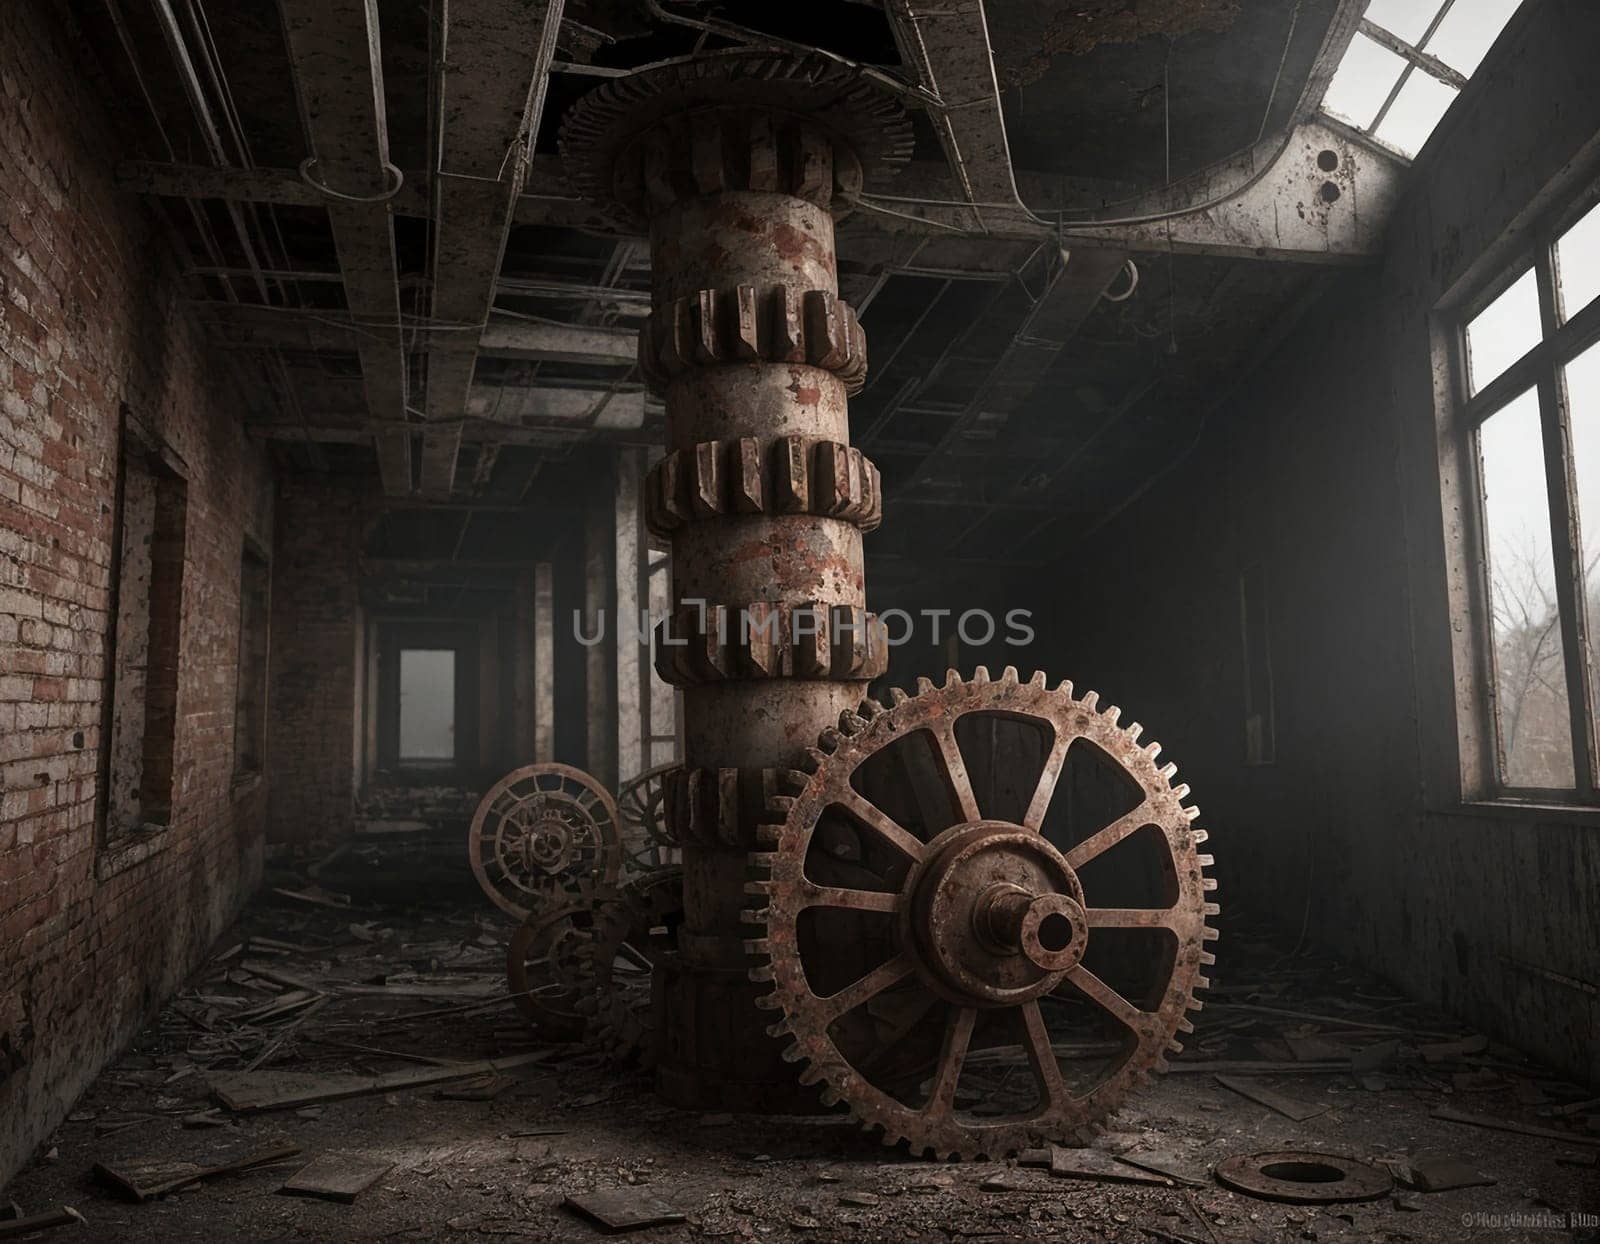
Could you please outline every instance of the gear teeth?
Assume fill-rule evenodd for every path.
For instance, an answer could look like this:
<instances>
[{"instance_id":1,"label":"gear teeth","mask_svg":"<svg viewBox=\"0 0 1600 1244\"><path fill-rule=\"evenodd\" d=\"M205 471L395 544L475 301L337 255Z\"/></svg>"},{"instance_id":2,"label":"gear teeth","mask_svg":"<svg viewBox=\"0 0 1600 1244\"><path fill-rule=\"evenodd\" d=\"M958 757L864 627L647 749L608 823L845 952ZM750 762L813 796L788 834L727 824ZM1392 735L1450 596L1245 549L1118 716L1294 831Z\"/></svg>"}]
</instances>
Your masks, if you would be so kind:
<instances>
[{"instance_id":1,"label":"gear teeth","mask_svg":"<svg viewBox=\"0 0 1600 1244\"><path fill-rule=\"evenodd\" d=\"M1015 666L1007 665L1003 670L999 681L1003 684L1010 686L1014 686L1019 684L1019 673Z\"/></svg>"},{"instance_id":2,"label":"gear teeth","mask_svg":"<svg viewBox=\"0 0 1600 1244\"><path fill-rule=\"evenodd\" d=\"M1203 877L1201 881L1202 890L1206 892L1214 892L1217 888L1217 883L1215 879Z\"/></svg>"},{"instance_id":3,"label":"gear teeth","mask_svg":"<svg viewBox=\"0 0 1600 1244\"><path fill-rule=\"evenodd\" d=\"M1184 1048L1183 1043L1176 1038L1172 1038L1167 1042L1166 1047L1167 1051L1173 1054L1180 1054Z\"/></svg>"},{"instance_id":4,"label":"gear teeth","mask_svg":"<svg viewBox=\"0 0 1600 1244\"><path fill-rule=\"evenodd\" d=\"M815 1065L809 1065L800 1073L799 1082L805 1086L814 1086L823 1080L823 1072L821 1068Z\"/></svg>"},{"instance_id":5,"label":"gear teeth","mask_svg":"<svg viewBox=\"0 0 1600 1244\"><path fill-rule=\"evenodd\" d=\"M837 1105L840 1101L840 1097L837 1091L830 1086L826 1086L822 1090L819 1096L822 1105L827 1108L831 1108Z\"/></svg>"},{"instance_id":6,"label":"gear teeth","mask_svg":"<svg viewBox=\"0 0 1600 1244\"><path fill-rule=\"evenodd\" d=\"M1108 724L1115 726L1118 722L1121 714L1121 710L1119 706L1113 705L1105 709L1101 714Z\"/></svg>"},{"instance_id":7,"label":"gear teeth","mask_svg":"<svg viewBox=\"0 0 1600 1244\"><path fill-rule=\"evenodd\" d=\"M1209 977L1197 976L1194 981L1194 988L1199 989L1208 989L1212 986Z\"/></svg>"},{"instance_id":8,"label":"gear teeth","mask_svg":"<svg viewBox=\"0 0 1600 1244\"><path fill-rule=\"evenodd\" d=\"M1186 1018L1180 1018L1177 1025L1177 1030L1187 1034L1191 1034L1195 1031L1193 1023Z\"/></svg>"},{"instance_id":9,"label":"gear teeth","mask_svg":"<svg viewBox=\"0 0 1600 1244\"><path fill-rule=\"evenodd\" d=\"M1098 704L1098 696L1095 691L1091 690L1084 693L1078 704L1086 711L1094 711ZM1061 686L1070 694L1072 684L1064 682Z\"/></svg>"},{"instance_id":10,"label":"gear teeth","mask_svg":"<svg viewBox=\"0 0 1600 1244\"><path fill-rule=\"evenodd\" d=\"M803 768L809 773L814 774L826 760L826 753L817 748L807 748L802 763Z\"/></svg>"},{"instance_id":11,"label":"gear teeth","mask_svg":"<svg viewBox=\"0 0 1600 1244\"><path fill-rule=\"evenodd\" d=\"M857 712L864 721L874 720L886 712L885 708L874 699L868 698L863 700Z\"/></svg>"},{"instance_id":12,"label":"gear teeth","mask_svg":"<svg viewBox=\"0 0 1600 1244\"><path fill-rule=\"evenodd\" d=\"M1177 774L1177 768L1176 764L1169 762L1159 770L1160 776L1170 784L1172 779Z\"/></svg>"},{"instance_id":13,"label":"gear teeth","mask_svg":"<svg viewBox=\"0 0 1600 1244\"><path fill-rule=\"evenodd\" d=\"M1202 941L1215 941L1219 940L1219 930L1211 926L1203 926L1202 933ZM1217 904L1206 904L1213 909L1205 914L1212 915L1218 914L1216 908Z\"/></svg>"},{"instance_id":14,"label":"gear teeth","mask_svg":"<svg viewBox=\"0 0 1600 1244\"><path fill-rule=\"evenodd\" d=\"M757 995L753 998L753 1002L756 1007L763 1010L775 1011L781 1009L781 998L775 993L770 992Z\"/></svg>"},{"instance_id":15,"label":"gear teeth","mask_svg":"<svg viewBox=\"0 0 1600 1244\"><path fill-rule=\"evenodd\" d=\"M1041 670L1035 670L1027 681L1027 685L1041 691L1045 690L1047 685L1047 679L1045 671ZM1067 693L1070 697L1070 686Z\"/></svg>"},{"instance_id":16,"label":"gear teeth","mask_svg":"<svg viewBox=\"0 0 1600 1244\"><path fill-rule=\"evenodd\" d=\"M975 670L971 681L971 685L980 686L989 684L991 680L986 666L978 665Z\"/></svg>"},{"instance_id":17,"label":"gear teeth","mask_svg":"<svg viewBox=\"0 0 1600 1244\"><path fill-rule=\"evenodd\" d=\"M1174 793L1180 801L1188 796L1191 792L1191 788L1185 783L1180 783L1172 787ZM1176 766L1172 765L1173 770L1176 771Z\"/></svg>"},{"instance_id":18,"label":"gear teeth","mask_svg":"<svg viewBox=\"0 0 1600 1244\"><path fill-rule=\"evenodd\" d=\"M1201 868L1214 866L1214 856L1208 854L1197 854L1197 862Z\"/></svg>"},{"instance_id":19,"label":"gear teeth","mask_svg":"<svg viewBox=\"0 0 1600 1244\"><path fill-rule=\"evenodd\" d=\"M765 926L770 918L770 908L752 908L741 911L741 922L752 925Z\"/></svg>"},{"instance_id":20,"label":"gear teeth","mask_svg":"<svg viewBox=\"0 0 1600 1244\"><path fill-rule=\"evenodd\" d=\"M1143 727L1141 723L1135 721L1128 726L1125 732L1130 741L1137 744L1143 733ZM1145 749L1148 753L1148 748Z\"/></svg>"},{"instance_id":21,"label":"gear teeth","mask_svg":"<svg viewBox=\"0 0 1600 1244\"><path fill-rule=\"evenodd\" d=\"M1209 832L1201 828L1191 828L1191 839L1197 846L1206 843L1209 839Z\"/></svg>"},{"instance_id":22,"label":"gear teeth","mask_svg":"<svg viewBox=\"0 0 1600 1244\"><path fill-rule=\"evenodd\" d=\"M823 730L819 737L820 750L829 755L834 754L845 740L840 731L831 727Z\"/></svg>"},{"instance_id":23,"label":"gear teeth","mask_svg":"<svg viewBox=\"0 0 1600 1244\"><path fill-rule=\"evenodd\" d=\"M778 856L777 852L749 852L747 856L747 864L752 868L770 874L777 862Z\"/></svg>"},{"instance_id":24,"label":"gear teeth","mask_svg":"<svg viewBox=\"0 0 1600 1244\"><path fill-rule=\"evenodd\" d=\"M857 713L849 710L845 710L840 713L839 720L839 731L846 736L853 736L865 728L867 723L866 719Z\"/></svg>"},{"instance_id":25,"label":"gear teeth","mask_svg":"<svg viewBox=\"0 0 1600 1244\"><path fill-rule=\"evenodd\" d=\"M1160 742L1153 741L1144 746L1143 750L1153 763L1158 758L1162 749Z\"/></svg>"},{"instance_id":26,"label":"gear teeth","mask_svg":"<svg viewBox=\"0 0 1600 1244\"><path fill-rule=\"evenodd\" d=\"M1191 822L1199 817L1200 813L1198 806L1191 806L1183 807L1182 810L1186 818Z\"/></svg>"},{"instance_id":27,"label":"gear teeth","mask_svg":"<svg viewBox=\"0 0 1600 1244\"><path fill-rule=\"evenodd\" d=\"M898 706L907 702L911 697L902 689L898 687L892 687L888 691L892 706Z\"/></svg>"},{"instance_id":28,"label":"gear teeth","mask_svg":"<svg viewBox=\"0 0 1600 1244\"><path fill-rule=\"evenodd\" d=\"M756 842L763 847L777 848L781 841L783 826L770 824L762 824L756 828Z\"/></svg>"},{"instance_id":29,"label":"gear teeth","mask_svg":"<svg viewBox=\"0 0 1600 1244\"><path fill-rule=\"evenodd\" d=\"M792 1031L789 1021L785 1018L766 1027L765 1031L771 1038L780 1038L790 1035Z\"/></svg>"},{"instance_id":30,"label":"gear teeth","mask_svg":"<svg viewBox=\"0 0 1600 1244\"><path fill-rule=\"evenodd\" d=\"M953 668L948 668L946 672L943 688L947 690L964 685L963 680L957 670Z\"/></svg>"},{"instance_id":31,"label":"gear teeth","mask_svg":"<svg viewBox=\"0 0 1600 1244\"><path fill-rule=\"evenodd\" d=\"M916 695L931 694L935 689L934 685L931 680L924 676L920 676L915 679Z\"/></svg>"}]
</instances>

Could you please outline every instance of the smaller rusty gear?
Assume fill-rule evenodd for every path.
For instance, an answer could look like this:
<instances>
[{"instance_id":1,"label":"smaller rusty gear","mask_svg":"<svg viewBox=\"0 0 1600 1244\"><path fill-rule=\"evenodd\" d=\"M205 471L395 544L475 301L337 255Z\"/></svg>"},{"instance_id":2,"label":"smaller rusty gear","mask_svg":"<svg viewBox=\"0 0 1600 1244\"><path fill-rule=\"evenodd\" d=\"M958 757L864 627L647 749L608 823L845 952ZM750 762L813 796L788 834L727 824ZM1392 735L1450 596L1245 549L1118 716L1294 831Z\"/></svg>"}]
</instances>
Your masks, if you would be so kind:
<instances>
[{"instance_id":1,"label":"smaller rusty gear","mask_svg":"<svg viewBox=\"0 0 1600 1244\"><path fill-rule=\"evenodd\" d=\"M781 1014L769 1033L790 1040L784 1057L805 1064L800 1082L821 1085L824 1104L843 1104L886 1139L941 1156L999 1157L1045 1141L1087 1141L1134 1088L1165 1066L1190 1023L1215 931L1205 923L1217 910L1187 789L1115 707L1101 710L1093 692L1075 698L1069 682L1050 689L1042 673L1023 683L1011 667L994 682L981 667L970 682L950 671L942 688L920 679L916 695L894 691L888 708L868 700L824 733L808 759L812 772L793 793L773 797L748 888L764 904L749 912L753 979L773 986L757 1003Z\"/></svg>"},{"instance_id":2,"label":"smaller rusty gear","mask_svg":"<svg viewBox=\"0 0 1600 1244\"><path fill-rule=\"evenodd\" d=\"M843 212L862 185L863 170L879 176L896 172L912 155L915 134L901 104L847 67L819 56L799 57L759 50L733 49L659 62L609 80L580 99L563 121L558 141L567 177L578 193L637 228L647 223L651 211L674 199L726 188L792 193Z\"/></svg>"},{"instance_id":3,"label":"smaller rusty gear","mask_svg":"<svg viewBox=\"0 0 1600 1244\"><path fill-rule=\"evenodd\" d=\"M661 956L675 949L677 931L684 918L683 869L668 868L634 879L593 907L593 923L578 945L579 992L574 1005L585 1021L585 1038L599 1044L619 1064L653 1067L656 1055L652 1006L653 977Z\"/></svg>"},{"instance_id":4,"label":"smaller rusty gear","mask_svg":"<svg viewBox=\"0 0 1600 1244\"><path fill-rule=\"evenodd\" d=\"M673 763L649 768L623 784L617 795L624 855L624 873L632 875L643 874L679 863L681 854L667 817L666 802L668 777L678 766Z\"/></svg>"},{"instance_id":5,"label":"smaller rusty gear","mask_svg":"<svg viewBox=\"0 0 1600 1244\"><path fill-rule=\"evenodd\" d=\"M524 920L513 933L507 949L508 988L515 1006L543 1038L555 1042L573 1042L582 1038L586 1021L577 1006L583 987L584 943L595 927L596 913L618 898L618 892L608 887L576 898L553 901Z\"/></svg>"},{"instance_id":6,"label":"smaller rusty gear","mask_svg":"<svg viewBox=\"0 0 1600 1244\"><path fill-rule=\"evenodd\" d=\"M487 792L476 809L469 833L469 859L478 882L493 903L518 920L526 920L539 904L563 894L578 895L595 886L615 884L622 864L622 841L618 809L610 794L590 775L568 765L546 763L522 767L506 775Z\"/></svg>"}]
</instances>

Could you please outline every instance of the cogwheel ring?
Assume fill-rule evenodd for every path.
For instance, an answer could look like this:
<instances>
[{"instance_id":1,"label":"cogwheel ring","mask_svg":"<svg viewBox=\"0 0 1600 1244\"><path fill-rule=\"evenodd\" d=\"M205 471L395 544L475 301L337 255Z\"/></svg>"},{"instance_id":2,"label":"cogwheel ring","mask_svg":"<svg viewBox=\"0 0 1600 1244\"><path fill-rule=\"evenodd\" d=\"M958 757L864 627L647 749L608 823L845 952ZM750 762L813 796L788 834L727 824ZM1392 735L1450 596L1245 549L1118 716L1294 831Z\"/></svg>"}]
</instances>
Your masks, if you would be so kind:
<instances>
[{"instance_id":1,"label":"cogwheel ring","mask_svg":"<svg viewBox=\"0 0 1600 1244\"><path fill-rule=\"evenodd\" d=\"M507 948L507 975L509 990L514 1005L544 1039L557 1042L579 1041L585 1030L585 1020L578 1007L584 988L583 961L584 941L593 930L596 912L603 909L618 893L608 888L554 902L531 915L514 931Z\"/></svg>"},{"instance_id":2,"label":"cogwheel ring","mask_svg":"<svg viewBox=\"0 0 1600 1244\"><path fill-rule=\"evenodd\" d=\"M1158 744L1139 745L1140 726L1121 727L1118 708L1099 709L1093 692L1076 699L1068 682L1049 689L1042 673L1023 683L1011 667L995 682L982 667L968 683L951 670L942 688L920 679L916 696L894 691L888 709L868 700L825 733L810 756L811 776L792 796L776 796L748 890L766 903L745 916L761 933L747 944L756 962L750 976L773 986L757 1003L782 1014L771 1035L791 1039L784 1057L805 1064L801 1082L821 1085L824 1104L845 1103L860 1122L938 1156L999 1157L1047 1140L1086 1142L1132 1090L1177 1051L1211 954L1209 863L1173 765L1158 766ZM1109 794L1096 806L1086 763ZM1086 1025L1091 1040L1062 1040L1073 1025ZM1055 802L1058 783L1072 794Z\"/></svg>"},{"instance_id":3,"label":"cogwheel ring","mask_svg":"<svg viewBox=\"0 0 1600 1244\"><path fill-rule=\"evenodd\" d=\"M579 945L579 993L575 1008L585 1019L585 1039L599 1045L617 1064L654 1067L656 1050L652 1005L653 973L661 955L675 948L677 930L684 918L683 869L673 867L660 869L628 882L618 896L596 905L593 924Z\"/></svg>"},{"instance_id":4,"label":"cogwheel ring","mask_svg":"<svg viewBox=\"0 0 1600 1244\"><path fill-rule=\"evenodd\" d=\"M506 775L486 793L476 809L469 832L468 850L472 870L485 894L502 910L522 922L545 901L616 881L623 861L619 812L611 795L589 774L564 764L545 763L521 767Z\"/></svg>"}]
</instances>

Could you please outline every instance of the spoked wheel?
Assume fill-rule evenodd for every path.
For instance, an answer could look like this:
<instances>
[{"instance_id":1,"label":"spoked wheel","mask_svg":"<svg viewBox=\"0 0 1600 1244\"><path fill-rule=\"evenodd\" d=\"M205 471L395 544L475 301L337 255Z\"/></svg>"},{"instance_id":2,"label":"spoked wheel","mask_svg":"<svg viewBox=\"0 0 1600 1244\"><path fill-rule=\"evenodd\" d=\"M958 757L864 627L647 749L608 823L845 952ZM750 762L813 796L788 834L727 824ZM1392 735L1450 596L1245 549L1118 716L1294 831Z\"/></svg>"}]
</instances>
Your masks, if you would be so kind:
<instances>
[{"instance_id":1,"label":"spoked wheel","mask_svg":"<svg viewBox=\"0 0 1600 1244\"><path fill-rule=\"evenodd\" d=\"M611 795L586 773L569 766L551 763L518 768L496 784L478 804L468 837L471 866L483 890L496 905L518 920L525 920L538 904L616 881L622 860L619 814Z\"/></svg>"},{"instance_id":2,"label":"spoked wheel","mask_svg":"<svg viewBox=\"0 0 1600 1244\"><path fill-rule=\"evenodd\" d=\"M560 902L524 921L512 936L507 953L508 986L515 1006L545 1039L556 1042L578 1041L582 1037L587 1023L577 1007L580 996L585 942L593 928L595 908L604 900L598 894L580 901Z\"/></svg>"},{"instance_id":3,"label":"spoked wheel","mask_svg":"<svg viewBox=\"0 0 1600 1244\"><path fill-rule=\"evenodd\" d=\"M807 1064L801 1078L893 1140L942 1156L1001 1156L1046 1140L1086 1140L1134 1087L1178 1048L1209 953L1207 857L1171 765L1157 766L1158 745L1139 746L1139 726L1119 727L1117 708L1099 711L1093 692L1074 700L1069 683L1047 689L1042 673L1023 684L1011 668L996 683L981 669L966 684L952 671L941 689L922 679L915 697L895 691L888 709L870 701L824 734L795 795L777 798L751 888L767 904L747 916L758 928L752 977L774 985L760 1003L781 1013L772 1034L792 1039L785 1056Z\"/></svg>"},{"instance_id":4,"label":"spoked wheel","mask_svg":"<svg viewBox=\"0 0 1600 1244\"><path fill-rule=\"evenodd\" d=\"M620 788L617 799L626 866L630 872L638 873L675 865L681 862L681 851L666 822L665 809L665 778L677 765L669 764L648 769L631 779Z\"/></svg>"}]
</instances>

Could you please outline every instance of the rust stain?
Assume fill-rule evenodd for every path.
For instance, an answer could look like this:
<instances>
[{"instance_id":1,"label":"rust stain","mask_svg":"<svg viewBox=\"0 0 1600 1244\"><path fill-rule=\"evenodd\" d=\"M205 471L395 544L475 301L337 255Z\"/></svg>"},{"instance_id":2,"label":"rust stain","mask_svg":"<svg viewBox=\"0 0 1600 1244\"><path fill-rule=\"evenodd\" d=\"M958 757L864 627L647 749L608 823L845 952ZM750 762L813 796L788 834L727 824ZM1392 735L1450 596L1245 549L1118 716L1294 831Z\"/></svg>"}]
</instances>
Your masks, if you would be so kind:
<instances>
[{"instance_id":1,"label":"rust stain","mask_svg":"<svg viewBox=\"0 0 1600 1244\"><path fill-rule=\"evenodd\" d=\"M1221 33L1231 28L1241 15L1241 0L1080 0L1070 5L1053 6L1056 10L1041 29L1020 32L1010 48L996 47L997 66L1002 87L1019 87L1039 81L1048 71L1055 56L1084 56L1102 45L1134 43L1149 37L1177 38L1190 33Z\"/></svg>"}]
</instances>

